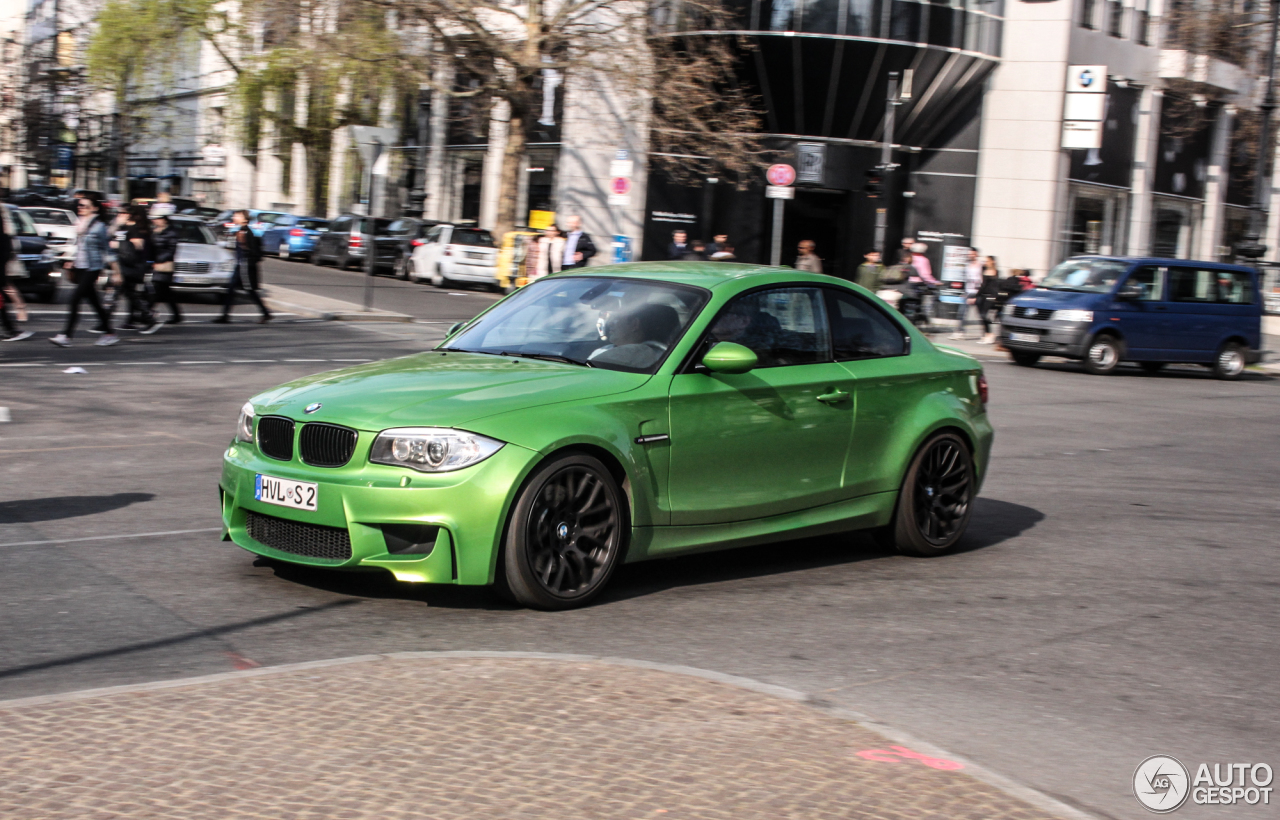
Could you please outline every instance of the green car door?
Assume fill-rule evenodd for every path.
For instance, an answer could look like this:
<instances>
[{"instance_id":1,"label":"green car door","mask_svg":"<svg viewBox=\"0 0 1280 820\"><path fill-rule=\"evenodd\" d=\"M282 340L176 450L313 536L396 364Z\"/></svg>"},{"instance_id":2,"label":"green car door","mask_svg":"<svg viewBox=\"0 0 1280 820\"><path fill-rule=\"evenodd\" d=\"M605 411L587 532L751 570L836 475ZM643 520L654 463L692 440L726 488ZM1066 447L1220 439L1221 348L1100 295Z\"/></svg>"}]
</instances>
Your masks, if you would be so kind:
<instances>
[{"instance_id":1,"label":"green car door","mask_svg":"<svg viewBox=\"0 0 1280 820\"><path fill-rule=\"evenodd\" d=\"M757 354L758 366L746 373L681 372L673 377L670 389L670 446L669 491L673 525L712 524L760 518L822 505L845 498L842 481L854 420L854 377L831 358L829 329L821 287L770 287L741 294L721 310L697 348L700 357L716 342L730 341L747 347Z\"/></svg>"}]
</instances>

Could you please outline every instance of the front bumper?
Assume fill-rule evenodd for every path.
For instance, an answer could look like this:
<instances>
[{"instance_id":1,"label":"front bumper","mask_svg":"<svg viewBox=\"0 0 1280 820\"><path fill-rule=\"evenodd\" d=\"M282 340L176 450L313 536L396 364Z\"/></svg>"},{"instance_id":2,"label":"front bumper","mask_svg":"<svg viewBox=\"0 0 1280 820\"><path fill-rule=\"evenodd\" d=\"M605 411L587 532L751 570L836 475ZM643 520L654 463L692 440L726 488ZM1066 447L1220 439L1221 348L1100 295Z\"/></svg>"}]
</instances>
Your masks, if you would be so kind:
<instances>
[{"instance_id":1,"label":"front bumper","mask_svg":"<svg viewBox=\"0 0 1280 820\"><path fill-rule=\"evenodd\" d=\"M224 529L233 542L251 552L285 562L338 569L378 568L388 570L400 581L483 585L490 583L511 497L538 454L510 443L480 464L451 473L429 474L365 461L374 434L361 431L354 458L345 468L315 468L295 460L284 462L262 456L252 444L233 442L224 454L220 491ZM349 536L352 554L346 560L308 557L261 543L249 536L247 519L250 512L300 524L345 530ZM318 483L317 511L296 510L255 500L256 475L260 473L280 478ZM396 555L390 551L382 526L416 524L440 528L429 554Z\"/></svg>"},{"instance_id":2,"label":"front bumper","mask_svg":"<svg viewBox=\"0 0 1280 820\"><path fill-rule=\"evenodd\" d=\"M1083 358L1090 328L1086 324L1055 321L1038 321L1005 317L1001 317L1000 341L1006 348L1076 359ZM1010 334L1027 334L1036 336L1038 341L1013 340Z\"/></svg>"}]
</instances>

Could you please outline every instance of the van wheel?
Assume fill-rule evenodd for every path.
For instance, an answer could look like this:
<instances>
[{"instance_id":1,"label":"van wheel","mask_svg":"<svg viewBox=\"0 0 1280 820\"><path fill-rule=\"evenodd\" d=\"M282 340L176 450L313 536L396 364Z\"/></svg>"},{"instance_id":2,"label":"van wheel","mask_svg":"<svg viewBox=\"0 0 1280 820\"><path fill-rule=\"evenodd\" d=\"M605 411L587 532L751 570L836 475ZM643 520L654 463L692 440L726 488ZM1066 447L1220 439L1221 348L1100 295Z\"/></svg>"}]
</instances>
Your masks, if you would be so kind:
<instances>
[{"instance_id":1,"label":"van wheel","mask_svg":"<svg viewBox=\"0 0 1280 820\"><path fill-rule=\"evenodd\" d=\"M1162 362L1140 362L1140 365L1144 372L1150 375L1158 375L1164 368L1166 363Z\"/></svg>"},{"instance_id":2,"label":"van wheel","mask_svg":"<svg viewBox=\"0 0 1280 820\"><path fill-rule=\"evenodd\" d=\"M1015 350L1010 350L1010 355L1013 362L1019 366L1030 367L1035 366L1041 358L1041 354L1030 352Z\"/></svg>"},{"instance_id":3,"label":"van wheel","mask_svg":"<svg viewBox=\"0 0 1280 820\"><path fill-rule=\"evenodd\" d=\"M1245 348L1237 343L1229 342L1221 347L1215 357L1212 369L1213 374L1217 379L1232 380L1239 379L1243 373L1246 365Z\"/></svg>"},{"instance_id":4,"label":"van wheel","mask_svg":"<svg viewBox=\"0 0 1280 820\"><path fill-rule=\"evenodd\" d=\"M515 502L507 530L498 581L507 595L524 605L542 609L558 610L582 606L597 596L609 580L626 549L630 523L624 493L603 464L592 456L572 454L545 463L527 480Z\"/></svg>"},{"instance_id":5,"label":"van wheel","mask_svg":"<svg viewBox=\"0 0 1280 820\"><path fill-rule=\"evenodd\" d=\"M976 477L972 457L964 441L955 433L941 433L925 443L915 455L904 479L899 495L893 523L884 529L879 539L883 544L891 534L892 544L902 554L919 557L933 557L943 554L957 543L966 530L971 514Z\"/></svg>"},{"instance_id":6,"label":"van wheel","mask_svg":"<svg viewBox=\"0 0 1280 820\"><path fill-rule=\"evenodd\" d=\"M1111 336L1098 336L1091 342L1084 359L1084 366L1087 371L1096 375L1108 375L1114 372L1121 362L1121 349L1119 341Z\"/></svg>"}]
</instances>

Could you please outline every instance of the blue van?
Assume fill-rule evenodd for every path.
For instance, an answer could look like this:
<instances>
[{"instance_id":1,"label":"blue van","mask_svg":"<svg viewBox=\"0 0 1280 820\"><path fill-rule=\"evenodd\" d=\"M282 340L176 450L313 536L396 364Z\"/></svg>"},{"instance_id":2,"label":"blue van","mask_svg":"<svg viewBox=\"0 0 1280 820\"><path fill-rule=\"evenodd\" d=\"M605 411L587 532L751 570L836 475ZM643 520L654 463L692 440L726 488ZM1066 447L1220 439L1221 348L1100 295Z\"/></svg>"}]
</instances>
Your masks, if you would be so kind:
<instances>
[{"instance_id":1,"label":"blue van","mask_svg":"<svg viewBox=\"0 0 1280 820\"><path fill-rule=\"evenodd\" d=\"M1013 297L1001 312L1001 339L1017 365L1032 366L1044 355L1080 360L1090 373L1111 374L1123 360L1139 363L1148 373L1157 373L1167 363L1194 363L1209 366L1217 378L1238 379L1247 365L1260 360L1262 303L1254 268L1216 263L1153 258L1089 257L1072 258L1056 266L1035 288Z\"/></svg>"}]
</instances>

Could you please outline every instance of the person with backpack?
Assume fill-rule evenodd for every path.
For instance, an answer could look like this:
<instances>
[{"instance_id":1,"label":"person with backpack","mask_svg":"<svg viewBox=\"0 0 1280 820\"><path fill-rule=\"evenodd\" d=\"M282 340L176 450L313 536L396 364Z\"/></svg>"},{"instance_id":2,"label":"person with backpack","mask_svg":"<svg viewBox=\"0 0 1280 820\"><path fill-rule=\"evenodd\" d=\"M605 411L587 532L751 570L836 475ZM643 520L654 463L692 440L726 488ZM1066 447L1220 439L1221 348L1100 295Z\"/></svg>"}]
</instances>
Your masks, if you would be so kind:
<instances>
[{"instance_id":1,"label":"person with backpack","mask_svg":"<svg viewBox=\"0 0 1280 820\"><path fill-rule=\"evenodd\" d=\"M123 293L128 302L128 317L123 329L140 329L143 334L152 334L161 326L154 318L146 288L146 277L153 251L152 244L152 233L145 205L129 206L127 219L118 226L111 246L115 252L123 282Z\"/></svg>"},{"instance_id":2,"label":"person with backpack","mask_svg":"<svg viewBox=\"0 0 1280 820\"><path fill-rule=\"evenodd\" d=\"M81 302L87 302L97 314L103 335L95 342L97 346L115 345L119 340L112 330L110 313L103 304L97 291L97 282L106 262L109 243L105 213L97 200L83 195L77 201L78 214L76 250L73 260L64 265L75 286L63 332L51 338L52 343L61 347L69 347L76 327Z\"/></svg>"},{"instance_id":3,"label":"person with backpack","mask_svg":"<svg viewBox=\"0 0 1280 820\"><path fill-rule=\"evenodd\" d=\"M163 209L158 210L153 206L151 214L153 228L152 241L153 252L152 269L152 284L154 292L153 311L156 304L163 302L168 305L172 315L168 323L177 324L183 321L182 312L171 288L174 272L175 258L179 241L177 230L172 225Z\"/></svg>"},{"instance_id":4,"label":"person with backpack","mask_svg":"<svg viewBox=\"0 0 1280 820\"><path fill-rule=\"evenodd\" d=\"M259 323L264 324L270 321L273 317L263 302L259 293L259 262L262 254L260 238L254 235L248 226L249 215L247 210L236 210L232 217L237 229L233 239L236 265L234 274L228 284L224 300L222 317L212 320L214 323L225 324L230 322L230 315L235 302L235 294L237 290L244 290L261 311Z\"/></svg>"}]
</instances>

